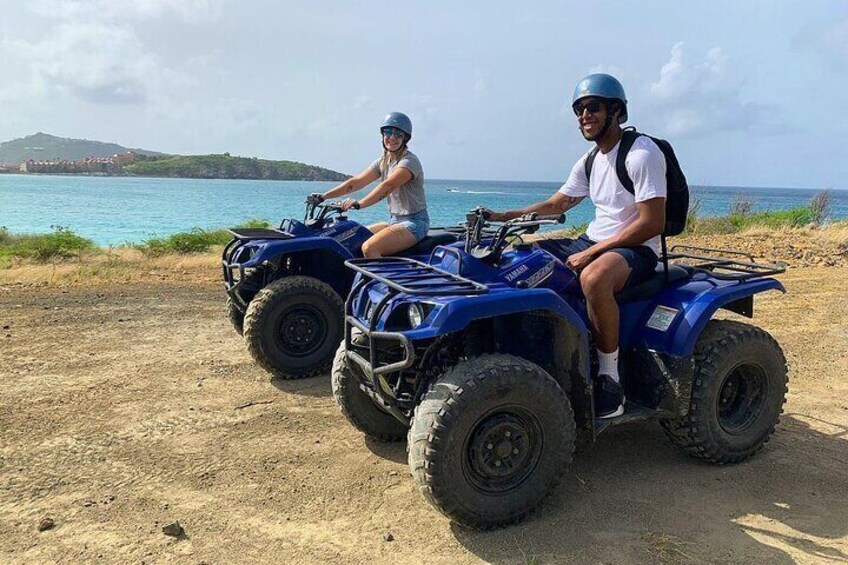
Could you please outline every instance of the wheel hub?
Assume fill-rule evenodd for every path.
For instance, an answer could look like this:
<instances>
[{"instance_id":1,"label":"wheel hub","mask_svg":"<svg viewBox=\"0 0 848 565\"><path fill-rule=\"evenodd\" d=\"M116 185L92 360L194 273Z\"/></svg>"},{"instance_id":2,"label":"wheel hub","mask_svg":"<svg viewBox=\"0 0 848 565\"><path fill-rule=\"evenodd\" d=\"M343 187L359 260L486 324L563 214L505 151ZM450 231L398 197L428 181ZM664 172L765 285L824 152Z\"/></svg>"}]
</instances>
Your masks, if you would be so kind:
<instances>
[{"instance_id":1,"label":"wheel hub","mask_svg":"<svg viewBox=\"0 0 848 565\"><path fill-rule=\"evenodd\" d=\"M750 366L740 366L729 373L721 387L717 400L718 407L719 424L728 434L739 434L751 426L759 417L765 404L766 382L765 376L758 367Z\"/></svg>"},{"instance_id":2,"label":"wheel hub","mask_svg":"<svg viewBox=\"0 0 848 565\"><path fill-rule=\"evenodd\" d=\"M279 342L286 355L301 356L311 354L321 345L327 334L326 321L320 311L309 305L301 305L284 313L281 317L278 330Z\"/></svg>"},{"instance_id":3,"label":"wheel hub","mask_svg":"<svg viewBox=\"0 0 848 565\"><path fill-rule=\"evenodd\" d=\"M532 419L521 414L507 412L492 415L482 420L475 428L468 444L468 472L470 480L479 489L489 492L504 492L521 484L534 470L541 451L541 436L539 428Z\"/></svg>"}]
</instances>

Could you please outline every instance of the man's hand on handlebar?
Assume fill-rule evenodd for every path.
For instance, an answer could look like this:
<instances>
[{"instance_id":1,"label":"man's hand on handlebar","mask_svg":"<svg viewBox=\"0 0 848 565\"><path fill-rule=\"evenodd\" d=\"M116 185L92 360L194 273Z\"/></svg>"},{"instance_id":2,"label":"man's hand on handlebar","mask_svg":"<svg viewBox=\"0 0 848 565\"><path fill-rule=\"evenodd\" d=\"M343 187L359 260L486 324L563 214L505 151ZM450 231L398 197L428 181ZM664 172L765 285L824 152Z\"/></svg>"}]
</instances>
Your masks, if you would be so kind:
<instances>
[{"instance_id":1,"label":"man's hand on handlebar","mask_svg":"<svg viewBox=\"0 0 848 565\"><path fill-rule=\"evenodd\" d=\"M487 208L482 208L481 210L483 214L484 219L488 221L492 221L499 222L506 221L505 213L497 212Z\"/></svg>"}]
</instances>

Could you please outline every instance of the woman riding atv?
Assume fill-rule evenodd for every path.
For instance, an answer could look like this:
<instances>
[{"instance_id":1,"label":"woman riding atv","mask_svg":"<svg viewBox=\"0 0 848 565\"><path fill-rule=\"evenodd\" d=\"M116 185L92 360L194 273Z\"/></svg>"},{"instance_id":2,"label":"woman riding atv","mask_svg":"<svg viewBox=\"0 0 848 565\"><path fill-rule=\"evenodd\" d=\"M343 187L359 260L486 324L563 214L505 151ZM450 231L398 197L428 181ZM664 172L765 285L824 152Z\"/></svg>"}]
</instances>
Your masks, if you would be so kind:
<instances>
[{"instance_id":1,"label":"woman riding atv","mask_svg":"<svg viewBox=\"0 0 848 565\"><path fill-rule=\"evenodd\" d=\"M380 178L380 183L360 201L350 197L341 204L345 210L367 208L387 197L391 217L389 223L383 222L367 226L374 235L362 244L362 253L367 258L376 258L395 254L411 247L427 235L430 222L425 199L423 170L420 161L406 146L412 136L412 123L408 116L399 112L392 112L385 117L380 128L382 137L383 155L357 176L347 180L319 196L323 199L332 199L355 192Z\"/></svg>"}]
</instances>

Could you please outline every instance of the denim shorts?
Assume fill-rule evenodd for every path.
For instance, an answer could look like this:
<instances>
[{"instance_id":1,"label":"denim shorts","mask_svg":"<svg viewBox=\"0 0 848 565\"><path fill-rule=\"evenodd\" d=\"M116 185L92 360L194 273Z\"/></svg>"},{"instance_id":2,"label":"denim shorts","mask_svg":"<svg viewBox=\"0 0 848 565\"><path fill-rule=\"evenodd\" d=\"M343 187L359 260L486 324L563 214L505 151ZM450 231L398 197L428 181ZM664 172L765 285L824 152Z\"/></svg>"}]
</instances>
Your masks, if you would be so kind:
<instances>
[{"instance_id":1,"label":"denim shorts","mask_svg":"<svg viewBox=\"0 0 848 565\"><path fill-rule=\"evenodd\" d=\"M616 248L607 251L619 254L624 258L631 270L630 274L624 288L635 286L647 280L654 274L658 262L658 258L654 251L649 247L643 245L634 247ZM560 239L538 240L539 246L564 262L569 255L583 251L595 244L586 234L582 234L576 239Z\"/></svg>"},{"instance_id":2,"label":"denim shorts","mask_svg":"<svg viewBox=\"0 0 848 565\"><path fill-rule=\"evenodd\" d=\"M398 215L392 214L389 225L398 225L407 229L416 238L416 242L424 238L428 233L430 222L428 211L425 209L415 213L406 215Z\"/></svg>"}]
</instances>

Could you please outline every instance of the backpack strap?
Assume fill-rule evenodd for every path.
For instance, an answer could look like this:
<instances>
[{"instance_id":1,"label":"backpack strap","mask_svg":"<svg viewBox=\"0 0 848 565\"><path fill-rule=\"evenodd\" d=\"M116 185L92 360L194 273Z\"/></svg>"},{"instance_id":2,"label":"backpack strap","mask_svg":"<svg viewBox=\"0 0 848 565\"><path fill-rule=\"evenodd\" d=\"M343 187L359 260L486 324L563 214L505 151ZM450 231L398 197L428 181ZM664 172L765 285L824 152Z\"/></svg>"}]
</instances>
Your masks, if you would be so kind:
<instances>
[{"instance_id":1,"label":"backpack strap","mask_svg":"<svg viewBox=\"0 0 848 565\"><path fill-rule=\"evenodd\" d=\"M626 159L636 139L642 135L632 127L628 127L623 130L616 159L616 171L619 181L630 194L635 194L633 182L628 173L626 167Z\"/></svg>"},{"instance_id":2,"label":"backpack strap","mask_svg":"<svg viewBox=\"0 0 848 565\"><path fill-rule=\"evenodd\" d=\"M594 160L599 150L598 146L595 145L588 154L584 163L584 167L587 183L589 182Z\"/></svg>"}]
</instances>

